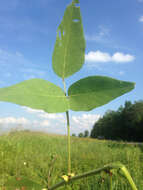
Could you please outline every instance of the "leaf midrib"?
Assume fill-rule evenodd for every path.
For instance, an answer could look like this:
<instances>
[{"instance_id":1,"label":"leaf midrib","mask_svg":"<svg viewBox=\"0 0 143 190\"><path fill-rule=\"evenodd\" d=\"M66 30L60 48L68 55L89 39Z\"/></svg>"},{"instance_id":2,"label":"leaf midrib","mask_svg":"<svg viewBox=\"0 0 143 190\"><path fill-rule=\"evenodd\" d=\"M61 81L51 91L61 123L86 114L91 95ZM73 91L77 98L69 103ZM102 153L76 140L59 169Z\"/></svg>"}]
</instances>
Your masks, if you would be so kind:
<instances>
[{"instance_id":1,"label":"leaf midrib","mask_svg":"<svg viewBox=\"0 0 143 190\"><path fill-rule=\"evenodd\" d=\"M78 94L69 95L69 97L82 96L82 95L91 95L91 94L98 93L97 91L94 91L94 92L78 93ZM126 88L122 88L122 89L126 89ZM112 89L108 90L111 91ZM100 92L99 93L100 93Z\"/></svg>"},{"instance_id":2,"label":"leaf midrib","mask_svg":"<svg viewBox=\"0 0 143 190\"><path fill-rule=\"evenodd\" d=\"M66 96L65 95L61 96L58 96L54 95L56 96L52 95L41 95L34 93L36 94L26 93L27 95L31 95L35 96L35 94L42 97L52 97L56 98L54 97L58 98L62 97L60 98L65 98ZM9 97L9 95L8 95L4 97ZM15 94L14 93L14 95L15 95Z\"/></svg>"},{"instance_id":3,"label":"leaf midrib","mask_svg":"<svg viewBox=\"0 0 143 190\"><path fill-rule=\"evenodd\" d=\"M70 33L69 32L68 39L67 39L67 42L65 46L65 55L64 55L64 63L63 63L63 75L62 75L62 78L64 79L65 78L64 76L65 76L66 61L65 61L67 56L67 50L68 49L67 47L69 42L69 37L71 33L71 30ZM72 12L71 12L71 19L73 14L73 7L72 7ZM72 5L71 5L72 6Z\"/></svg>"}]
</instances>

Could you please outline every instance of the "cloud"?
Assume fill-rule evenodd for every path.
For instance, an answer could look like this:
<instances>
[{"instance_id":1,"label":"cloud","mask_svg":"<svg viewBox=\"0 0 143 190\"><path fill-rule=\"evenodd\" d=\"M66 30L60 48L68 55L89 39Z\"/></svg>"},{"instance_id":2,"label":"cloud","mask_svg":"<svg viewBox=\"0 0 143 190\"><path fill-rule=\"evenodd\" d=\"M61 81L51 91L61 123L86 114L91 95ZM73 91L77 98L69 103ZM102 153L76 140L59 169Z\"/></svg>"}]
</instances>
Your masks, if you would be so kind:
<instances>
[{"instance_id":1,"label":"cloud","mask_svg":"<svg viewBox=\"0 0 143 190\"><path fill-rule=\"evenodd\" d=\"M18 118L14 117L11 116L11 117L0 118L0 133L5 132L7 132L12 129L20 130L24 130L27 129L33 131L40 131L50 133L60 134L64 134L66 133L65 126L65 122L64 125L58 121L51 119L52 120L48 119L40 120L37 118L37 120L33 120L22 117Z\"/></svg>"},{"instance_id":2,"label":"cloud","mask_svg":"<svg viewBox=\"0 0 143 190\"><path fill-rule=\"evenodd\" d=\"M21 107L27 112L30 113L39 113L37 114L42 113L46 113L42 110L36 109L34 109L24 106Z\"/></svg>"},{"instance_id":3,"label":"cloud","mask_svg":"<svg viewBox=\"0 0 143 190\"><path fill-rule=\"evenodd\" d=\"M47 120L45 120L41 122L40 125L43 126L47 126L45 127L50 126L50 122Z\"/></svg>"},{"instance_id":4,"label":"cloud","mask_svg":"<svg viewBox=\"0 0 143 190\"><path fill-rule=\"evenodd\" d=\"M143 22L143 17L142 15L139 19L139 22Z\"/></svg>"},{"instance_id":5,"label":"cloud","mask_svg":"<svg viewBox=\"0 0 143 190\"><path fill-rule=\"evenodd\" d=\"M135 57L133 55L121 53L119 52L115 53L111 58L111 60L114 62L122 63L125 62L130 62L134 61Z\"/></svg>"},{"instance_id":6,"label":"cloud","mask_svg":"<svg viewBox=\"0 0 143 190\"><path fill-rule=\"evenodd\" d=\"M49 117L48 115L44 115L48 118L38 118L35 120L28 119L24 117L18 117L20 118L12 117L13 116L9 117L0 118L0 123L1 131L3 130L7 130L14 129L21 130L28 129L34 131L41 131L50 133L63 134L67 134L66 121L65 117L61 115L56 114L49 114ZM80 134L78 133L83 132L86 130L91 130L95 122L97 122L101 115L97 114L82 114L80 115L71 115L70 119L71 133L72 134L73 133ZM37 114L42 112L39 111L39 112L34 111L29 113Z\"/></svg>"},{"instance_id":7,"label":"cloud","mask_svg":"<svg viewBox=\"0 0 143 190\"><path fill-rule=\"evenodd\" d=\"M23 108L27 113L34 114L36 115L38 119L40 119L42 123L39 124L42 126L49 126L50 123L52 125L50 126L55 126L55 125L59 127L64 125L63 124L65 125L66 121L65 123L65 114L57 113L49 113L45 112L42 110L34 109L27 107L23 106Z\"/></svg>"},{"instance_id":8,"label":"cloud","mask_svg":"<svg viewBox=\"0 0 143 190\"><path fill-rule=\"evenodd\" d=\"M110 30L104 26L99 26L98 29L99 27L99 31L94 35L85 35L85 37L87 41L103 43L109 42L109 39L108 39L110 35Z\"/></svg>"},{"instance_id":9,"label":"cloud","mask_svg":"<svg viewBox=\"0 0 143 190\"><path fill-rule=\"evenodd\" d=\"M126 73L123 71L119 71L119 75L124 75Z\"/></svg>"},{"instance_id":10,"label":"cloud","mask_svg":"<svg viewBox=\"0 0 143 190\"><path fill-rule=\"evenodd\" d=\"M15 128L19 130L27 129L34 130L39 130L46 131L47 129L48 128L45 128L50 126L50 121L46 120L41 120L43 121L37 120L31 120L24 117L19 117L21 118L11 117L13 116L9 117L0 118L0 126L5 127L8 129Z\"/></svg>"},{"instance_id":11,"label":"cloud","mask_svg":"<svg viewBox=\"0 0 143 190\"><path fill-rule=\"evenodd\" d=\"M27 119L23 117L19 118L11 117L6 117L4 118L0 118L0 124L6 124L6 125L11 124L15 124L18 125L16 124L22 125L20 124L25 125L26 125L30 123Z\"/></svg>"},{"instance_id":12,"label":"cloud","mask_svg":"<svg viewBox=\"0 0 143 190\"><path fill-rule=\"evenodd\" d=\"M107 62L111 61L111 57L108 53L104 53L100 51L93 52L95 51L90 51L89 53L85 55L85 60L89 62Z\"/></svg>"},{"instance_id":13,"label":"cloud","mask_svg":"<svg viewBox=\"0 0 143 190\"><path fill-rule=\"evenodd\" d=\"M95 122L99 121L97 120L102 116L99 114L82 114L78 116L74 116L73 114L71 121L71 125L75 128L72 128L73 131L77 133L78 132L82 132L86 130L91 130Z\"/></svg>"},{"instance_id":14,"label":"cloud","mask_svg":"<svg viewBox=\"0 0 143 190\"><path fill-rule=\"evenodd\" d=\"M52 113L47 113L42 110L34 109L27 107L23 106L23 109L27 112L33 114L35 114L39 117L43 119L53 119L51 120L60 119L64 119L64 115L59 113L55 114L55 113L50 114Z\"/></svg>"},{"instance_id":15,"label":"cloud","mask_svg":"<svg viewBox=\"0 0 143 190\"><path fill-rule=\"evenodd\" d=\"M0 76L6 79L7 79L13 76L19 80L22 76L23 80L27 80L33 78L42 78L46 75L46 71L43 69L38 69L36 65L35 65L30 61L26 59L22 53L18 51L14 52L10 52L2 49L0 49L0 61L1 71ZM2 70L5 70L5 72L2 72Z\"/></svg>"},{"instance_id":16,"label":"cloud","mask_svg":"<svg viewBox=\"0 0 143 190\"><path fill-rule=\"evenodd\" d=\"M85 56L85 60L88 62L112 62L121 63L130 62L134 61L135 57L133 55L121 53L122 52L117 52L112 55L108 54L110 53L102 52L98 50L99 51L91 51L87 54Z\"/></svg>"},{"instance_id":17,"label":"cloud","mask_svg":"<svg viewBox=\"0 0 143 190\"><path fill-rule=\"evenodd\" d=\"M36 114L37 117L41 120L39 124L42 127L47 126L47 128L46 129L42 128L45 130L47 130L49 132L55 133L66 134L66 121L65 114L56 114L52 113L52 114L47 113L42 110L37 110L25 107L23 107L25 111L32 114ZM70 115L71 135L73 133L74 133L78 134L79 132L83 132L86 130L91 130L93 126L93 124L102 116L98 114L81 114L79 115Z\"/></svg>"},{"instance_id":18,"label":"cloud","mask_svg":"<svg viewBox=\"0 0 143 190\"><path fill-rule=\"evenodd\" d=\"M62 114L58 114L60 113L56 114L52 113L52 114L47 113L46 113L39 114L39 117L49 119L63 119L64 117L64 115Z\"/></svg>"},{"instance_id":19,"label":"cloud","mask_svg":"<svg viewBox=\"0 0 143 190\"><path fill-rule=\"evenodd\" d=\"M0 64L8 65L12 66L13 62L15 66L17 63L18 67L20 65L25 65L23 64L29 65L30 63L29 61L24 58L23 54L17 51L14 53L9 52L2 49L0 49Z\"/></svg>"}]
</instances>

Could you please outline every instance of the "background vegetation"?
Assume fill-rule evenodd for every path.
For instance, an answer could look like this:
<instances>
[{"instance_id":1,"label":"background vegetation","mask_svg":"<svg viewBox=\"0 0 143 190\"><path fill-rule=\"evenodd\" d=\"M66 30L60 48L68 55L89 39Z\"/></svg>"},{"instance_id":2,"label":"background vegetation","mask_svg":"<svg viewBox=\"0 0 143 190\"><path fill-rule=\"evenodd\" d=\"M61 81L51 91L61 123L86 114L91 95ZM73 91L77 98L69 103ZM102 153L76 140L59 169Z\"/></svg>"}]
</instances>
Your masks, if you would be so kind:
<instances>
[{"instance_id":1,"label":"background vegetation","mask_svg":"<svg viewBox=\"0 0 143 190\"><path fill-rule=\"evenodd\" d=\"M27 132L13 132L6 135L0 136L0 188L11 176L15 176L18 178L25 176L30 179L44 186L48 182L50 186L56 183L61 180L61 176L67 172L67 154L67 137L65 136L48 135L43 133ZM143 145L130 145L108 141L97 140L88 138L77 138L73 137L71 140L72 170L76 175L97 168L101 167L105 164L116 161L121 161L129 170L139 190L143 190L143 163ZM64 186L59 189L63 190L73 190L71 189L80 190L93 190L97 189L104 190L109 190L109 175L105 173L101 173L103 174L86 178L75 182L69 186ZM127 182L123 177L115 176L113 174L113 189L115 190L119 189L126 190L130 190L130 187ZM12 187L9 189L13 190Z\"/></svg>"},{"instance_id":2,"label":"background vegetation","mask_svg":"<svg viewBox=\"0 0 143 190\"><path fill-rule=\"evenodd\" d=\"M139 101L137 101L132 104L130 101L126 101L124 107L122 106L116 111L107 111L102 118L99 119L98 122L96 122L91 132L91 136L92 138L103 137L106 139L119 140L131 141L135 141L142 142L143 140L143 100Z\"/></svg>"}]
</instances>

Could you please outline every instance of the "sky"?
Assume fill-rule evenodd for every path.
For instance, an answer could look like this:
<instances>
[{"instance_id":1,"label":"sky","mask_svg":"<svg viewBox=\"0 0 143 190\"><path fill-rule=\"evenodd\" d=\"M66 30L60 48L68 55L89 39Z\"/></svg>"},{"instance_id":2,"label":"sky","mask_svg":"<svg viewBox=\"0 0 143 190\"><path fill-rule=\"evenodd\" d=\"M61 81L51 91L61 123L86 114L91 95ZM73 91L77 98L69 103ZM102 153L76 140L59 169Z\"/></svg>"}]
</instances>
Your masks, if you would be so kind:
<instances>
[{"instance_id":1,"label":"sky","mask_svg":"<svg viewBox=\"0 0 143 190\"><path fill-rule=\"evenodd\" d=\"M86 42L85 63L81 70L70 77L66 81L68 87L74 82L82 78L92 75L100 75L107 76L121 80L135 82L136 86L134 90L116 99L101 107L95 109L89 112L76 112L70 111L71 133L78 133L87 130L91 130L95 122L108 110L116 110L128 100L133 102L143 99L143 90L142 86L143 78L143 12L143 0L122 0L118 1L112 0L109 1L105 0L96 1L98 0L80 0L81 12ZM18 0L0 0L0 84L0 88L6 87L20 82L24 80L35 78L41 78L50 81L63 88L61 79L52 71L52 54L56 38L56 31L61 21L66 7L72 0L26 0L22 1ZM13 104L4 102L0 102L0 131L6 131L9 129L24 129L39 130L51 133L66 134L66 121L64 113L56 114L49 114L42 111L20 106Z\"/></svg>"}]
</instances>

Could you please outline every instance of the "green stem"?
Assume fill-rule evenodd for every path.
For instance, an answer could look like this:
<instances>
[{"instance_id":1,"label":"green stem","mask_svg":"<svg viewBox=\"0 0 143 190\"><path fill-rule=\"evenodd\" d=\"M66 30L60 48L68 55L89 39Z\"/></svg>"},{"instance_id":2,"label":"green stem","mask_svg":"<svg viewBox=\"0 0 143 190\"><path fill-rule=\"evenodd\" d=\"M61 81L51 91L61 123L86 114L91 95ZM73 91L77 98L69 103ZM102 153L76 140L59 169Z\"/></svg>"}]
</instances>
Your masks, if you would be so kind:
<instances>
[{"instance_id":1,"label":"green stem","mask_svg":"<svg viewBox=\"0 0 143 190\"><path fill-rule=\"evenodd\" d=\"M66 111L66 115L67 125L67 136L68 140L67 138L68 144L68 173L70 176L71 170L71 154L70 139L70 124L69 115L69 111ZM64 79L63 80L64 90L65 96L67 96L66 93L66 85Z\"/></svg>"},{"instance_id":2,"label":"green stem","mask_svg":"<svg viewBox=\"0 0 143 190\"><path fill-rule=\"evenodd\" d=\"M137 190L137 188L132 179L132 178L127 170L125 166L120 163L113 163L106 165L103 167L89 172L83 173L85 174L78 175L74 177L70 178L69 179L68 181L64 181L64 180L58 183L50 188L47 189L49 190L53 190L65 185L70 184L70 183L79 179L80 179L91 176L98 174L102 171L109 171L113 169L121 170L128 181L132 190Z\"/></svg>"},{"instance_id":3,"label":"green stem","mask_svg":"<svg viewBox=\"0 0 143 190\"><path fill-rule=\"evenodd\" d=\"M112 190L112 176L110 176L110 190Z\"/></svg>"},{"instance_id":4,"label":"green stem","mask_svg":"<svg viewBox=\"0 0 143 190\"><path fill-rule=\"evenodd\" d=\"M69 117L69 113L67 110L66 114L67 122L67 129L68 143L68 174L72 173L71 172L71 153L70 140L70 128Z\"/></svg>"}]
</instances>

